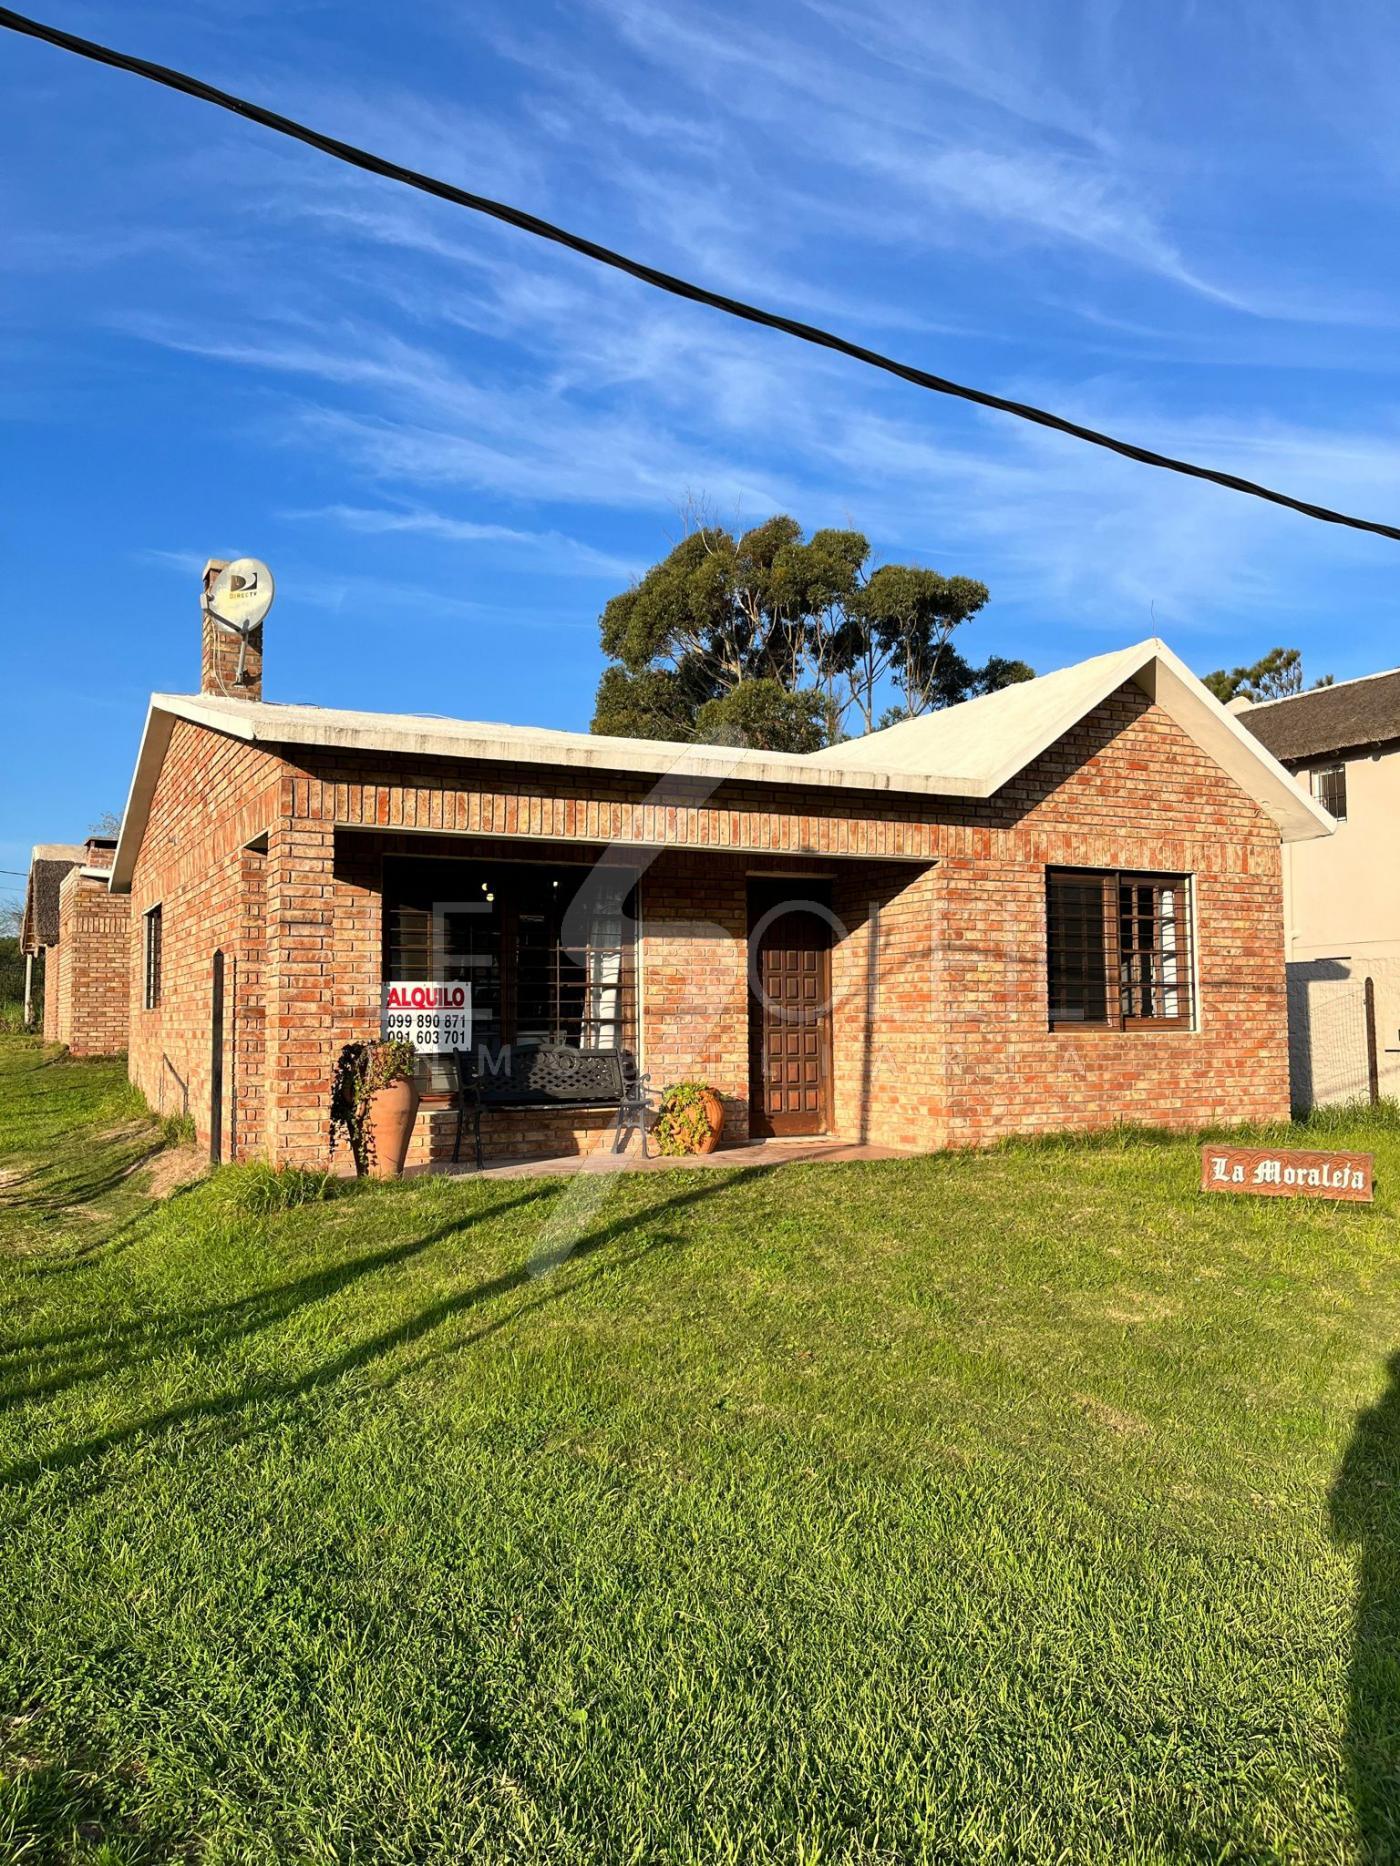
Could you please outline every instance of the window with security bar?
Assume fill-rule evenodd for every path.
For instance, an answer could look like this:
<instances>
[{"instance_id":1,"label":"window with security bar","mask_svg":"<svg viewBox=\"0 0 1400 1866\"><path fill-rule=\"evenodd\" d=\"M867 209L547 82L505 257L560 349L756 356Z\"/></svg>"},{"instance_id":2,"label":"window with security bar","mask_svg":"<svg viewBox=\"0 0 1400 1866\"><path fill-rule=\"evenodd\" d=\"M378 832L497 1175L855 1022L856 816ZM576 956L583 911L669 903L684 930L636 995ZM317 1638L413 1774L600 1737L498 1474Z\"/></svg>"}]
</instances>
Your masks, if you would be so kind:
<instances>
[{"instance_id":1,"label":"window with security bar","mask_svg":"<svg viewBox=\"0 0 1400 1866\"><path fill-rule=\"evenodd\" d=\"M1345 821L1347 816L1347 776L1345 763L1337 762L1326 766L1315 768L1311 773L1311 785L1313 798L1339 822Z\"/></svg>"},{"instance_id":2,"label":"window with security bar","mask_svg":"<svg viewBox=\"0 0 1400 1866\"><path fill-rule=\"evenodd\" d=\"M155 905L143 915L144 944L143 959L143 1009L151 1010L160 1007L162 992L163 934L163 914L161 905Z\"/></svg>"},{"instance_id":3,"label":"window with security bar","mask_svg":"<svg viewBox=\"0 0 1400 1866\"><path fill-rule=\"evenodd\" d=\"M1196 1003L1189 878L1183 876L1066 869L1047 870L1047 927L1049 1020L1052 1028L1093 1027L1127 1030L1193 1029Z\"/></svg>"},{"instance_id":4,"label":"window with security bar","mask_svg":"<svg viewBox=\"0 0 1400 1866\"><path fill-rule=\"evenodd\" d=\"M388 858L384 865L384 979L408 978L470 983L472 996L472 1046L560 1044L583 1049L636 1049L636 872L624 867ZM450 1090L454 1081L450 1056L428 1060L422 1084L428 1091Z\"/></svg>"}]
</instances>

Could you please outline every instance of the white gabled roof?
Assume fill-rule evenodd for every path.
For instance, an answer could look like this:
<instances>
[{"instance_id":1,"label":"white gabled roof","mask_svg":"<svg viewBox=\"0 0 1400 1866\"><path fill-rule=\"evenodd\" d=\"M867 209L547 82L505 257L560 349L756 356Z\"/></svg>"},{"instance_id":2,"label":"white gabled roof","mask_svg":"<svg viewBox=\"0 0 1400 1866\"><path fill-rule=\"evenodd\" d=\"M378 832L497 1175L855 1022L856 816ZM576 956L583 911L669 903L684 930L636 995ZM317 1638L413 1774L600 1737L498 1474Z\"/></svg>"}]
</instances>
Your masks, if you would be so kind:
<instances>
[{"instance_id":1,"label":"white gabled roof","mask_svg":"<svg viewBox=\"0 0 1400 1866\"><path fill-rule=\"evenodd\" d=\"M850 771L878 768L886 772L924 769L954 774L978 796L993 795L1125 683L1135 683L1261 805L1288 842L1331 834L1335 821L1300 788L1285 769L1159 638L1151 638L1121 649L812 754L809 763Z\"/></svg>"},{"instance_id":2,"label":"white gabled roof","mask_svg":"<svg viewBox=\"0 0 1400 1866\"><path fill-rule=\"evenodd\" d=\"M113 867L113 891L128 889L160 767L176 720L183 719L244 741L275 747L309 747L569 768L656 778L689 777L718 783L733 779L778 786L941 795L981 795L956 777L913 771L850 770L817 766L809 756L725 746L629 738L414 714L395 714L245 700L219 695L153 695L151 699Z\"/></svg>"},{"instance_id":3,"label":"white gabled roof","mask_svg":"<svg viewBox=\"0 0 1400 1866\"><path fill-rule=\"evenodd\" d=\"M379 713L252 701L217 695L153 695L112 871L113 890L128 889L155 784L175 720L180 718L247 742L583 769L601 772L755 782L775 786L988 799L1126 681L1138 684L1270 815L1288 841L1329 834L1336 826L1253 735L1241 726L1164 643L1155 638L811 754L803 755L457 720L431 715Z\"/></svg>"},{"instance_id":4,"label":"white gabled roof","mask_svg":"<svg viewBox=\"0 0 1400 1866\"><path fill-rule=\"evenodd\" d=\"M660 776L670 775L879 790L943 791L944 779L921 771L831 771L815 768L809 756L719 745L598 735L584 732L462 720L430 714L397 714L249 701L218 695L153 695L151 709L196 722L250 742L514 763ZM948 787L960 789L955 777Z\"/></svg>"}]
</instances>

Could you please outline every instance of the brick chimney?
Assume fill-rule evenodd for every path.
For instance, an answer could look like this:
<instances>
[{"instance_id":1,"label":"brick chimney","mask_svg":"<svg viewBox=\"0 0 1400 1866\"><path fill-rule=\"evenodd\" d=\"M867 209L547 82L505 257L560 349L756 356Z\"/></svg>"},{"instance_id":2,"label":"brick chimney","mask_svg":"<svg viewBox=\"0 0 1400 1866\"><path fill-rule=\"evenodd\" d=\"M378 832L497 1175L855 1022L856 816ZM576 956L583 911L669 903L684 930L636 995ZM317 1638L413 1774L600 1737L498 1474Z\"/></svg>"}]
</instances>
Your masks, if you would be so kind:
<instances>
[{"instance_id":1,"label":"brick chimney","mask_svg":"<svg viewBox=\"0 0 1400 1866\"><path fill-rule=\"evenodd\" d=\"M226 566L225 560L210 560L203 571L201 600L202 632L201 692L258 701L262 699L262 624L251 632L243 656L243 676L240 683L238 676L241 643L238 634L217 625L208 611L208 596L215 579Z\"/></svg>"}]
</instances>

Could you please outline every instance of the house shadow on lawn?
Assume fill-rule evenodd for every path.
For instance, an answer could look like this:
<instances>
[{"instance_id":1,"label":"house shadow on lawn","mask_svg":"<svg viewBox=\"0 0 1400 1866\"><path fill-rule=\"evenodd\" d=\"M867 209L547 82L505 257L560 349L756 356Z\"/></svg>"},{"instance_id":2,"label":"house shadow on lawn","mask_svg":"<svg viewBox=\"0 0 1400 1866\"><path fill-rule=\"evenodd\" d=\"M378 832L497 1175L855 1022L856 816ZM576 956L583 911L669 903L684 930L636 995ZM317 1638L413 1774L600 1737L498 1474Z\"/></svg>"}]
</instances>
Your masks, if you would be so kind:
<instances>
[{"instance_id":1,"label":"house shadow on lawn","mask_svg":"<svg viewBox=\"0 0 1400 1866\"><path fill-rule=\"evenodd\" d=\"M1354 1548L1359 1559L1349 1672L1349 1696L1345 1745L1350 1790L1364 1859L1375 1863L1400 1861L1400 1355L1390 1356L1386 1391L1376 1405L1359 1415L1330 1496L1332 1527L1338 1541Z\"/></svg>"},{"instance_id":2,"label":"house shadow on lawn","mask_svg":"<svg viewBox=\"0 0 1400 1866\"><path fill-rule=\"evenodd\" d=\"M350 1345L321 1364L286 1379L270 1377L200 1397L0 1469L0 1484L23 1486L52 1471L82 1465L134 1440L164 1434L203 1420L236 1422L246 1410L272 1402L294 1403L435 1334L445 1324L527 1287L536 1292L453 1343L452 1352L468 1350L610 1271L631 1266L662 1249L684 1244L681 1233L667 1228L629 1252L612 1252L582 1275L566 1274L627 1237L724 1190L730 1176L703 1174L696 1184L604 1223L588 1222L576 1238L554 1244L552 1258L528 1257L515 1268L432 1303L390 1327ZM463 1235L474 1220L458 1220L422 1236L236 1302L154 1318L154 1325L142 1322L95 1330L72 1331L15 1345L68 1358L37 1381L21 1380L7 1389L0 1369L0 1404L20 1404L131 1366L175 1346L202 1338L213 1351L258 1333L370 1273L401 1264L438 1243ZM545 1185L482 1216L545 1199ZM748 1181L777 1169L750 1168Z\"/></svg>"},{"instance_id":3,"label":"house shadow on lawn","mask_svg":"<svg viewBox=\"0 0 1400 1866\"><path fill-rule=\"evenodd\" d=\"M462 1238L481 1218L497 1219L544 1196L542 1190L489 1208L482 1213L383 1248L370 1251L224 1303L175 1312L158 1312L127 1322L102 1323L19 1339L0 1347L0 1409L59 1394L67 1389L104 1378L118 1369L127 1372L171 1353L182 1345L200 1343L215 1353L273 1326L375 1274L403 1265L439 1243ZM34 1379L12 1375L12 1366L41 1358L44 1372Z\"/></svg>"}]
</instances>

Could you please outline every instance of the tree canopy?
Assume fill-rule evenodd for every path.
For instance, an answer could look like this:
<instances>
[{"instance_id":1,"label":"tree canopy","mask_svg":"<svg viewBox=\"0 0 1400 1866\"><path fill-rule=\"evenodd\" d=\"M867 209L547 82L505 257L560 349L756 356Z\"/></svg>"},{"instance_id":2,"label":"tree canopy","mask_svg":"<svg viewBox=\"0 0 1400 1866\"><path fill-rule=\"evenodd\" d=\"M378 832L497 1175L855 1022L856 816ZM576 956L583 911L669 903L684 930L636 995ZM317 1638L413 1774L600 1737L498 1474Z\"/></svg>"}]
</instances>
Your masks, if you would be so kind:
<instances>
[{"instance_id":1,"label":"tree canopy","mask_svg":"<svg viewBox=\"0 0 1400 1866\"><path fill-rule=\"evenodd\" d=\"M871 548L865 535L852 530L818 530L806 538L796 520L780 514L738 536L716 525L699 524L633 587L608 601L600 620L602 646L610 662L599 683L592 731L626 736L741 743L772 750L806 752L874 727L884 699L893 693L896 702L878 720L915 715L1033 675L1026 663L994 656L980 668L962 657L951 639L989 600L984 583L900 563L870 567Z\"/></svg>"},{"instance_id":2,"label":"tree canopy","mask_svg":"<svg viewBox=\"0 0 1400 1866\"><path fill-rule=\"evenodd\" d=\"M1228 670L1220 669L1203 676L1203 683L1225 704L1238 697L1254 702L1286 697L1303 691L1305 685L1301 649L1275 647L1253 664ZM1333 676L1329 674L1313 682L1315 688L1333 685Z\"/></svg>"}]
</instances>

